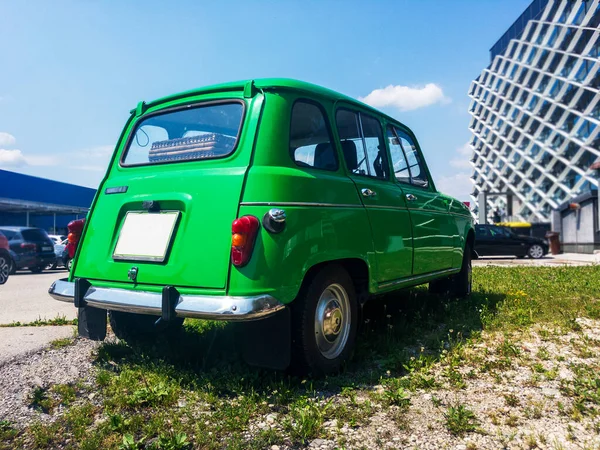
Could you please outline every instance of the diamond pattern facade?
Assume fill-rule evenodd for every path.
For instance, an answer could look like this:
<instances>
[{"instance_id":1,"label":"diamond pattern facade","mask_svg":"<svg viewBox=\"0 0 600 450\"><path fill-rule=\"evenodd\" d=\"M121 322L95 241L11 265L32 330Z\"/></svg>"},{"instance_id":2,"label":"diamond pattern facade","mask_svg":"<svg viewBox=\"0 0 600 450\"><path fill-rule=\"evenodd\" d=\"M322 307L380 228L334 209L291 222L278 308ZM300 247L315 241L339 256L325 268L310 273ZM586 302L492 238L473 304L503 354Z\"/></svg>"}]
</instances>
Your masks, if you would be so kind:
<instances>
[{"instance_id":1,"label":"diamond pattern facade","mask_svg":"<svg viewBox=\"0 0 600 450\"><path fill-rule=\"evenodd\" d=\"M512 26L518 26L518 35L506 42L506 46L494 55L495 46L492 50L493 62L473 81L469 91L472 137L471 141L474 189L471 195L476 200L481 192L513 194L512 219L534 222L549 222L552 210L584 190L598 188L598 180L589 168L600 156L600 0L537 0L531 5L540 7L536 17ZM488 198L488 210L505 207L507 196L492 196Z\"/></svg>"}]
</instances>

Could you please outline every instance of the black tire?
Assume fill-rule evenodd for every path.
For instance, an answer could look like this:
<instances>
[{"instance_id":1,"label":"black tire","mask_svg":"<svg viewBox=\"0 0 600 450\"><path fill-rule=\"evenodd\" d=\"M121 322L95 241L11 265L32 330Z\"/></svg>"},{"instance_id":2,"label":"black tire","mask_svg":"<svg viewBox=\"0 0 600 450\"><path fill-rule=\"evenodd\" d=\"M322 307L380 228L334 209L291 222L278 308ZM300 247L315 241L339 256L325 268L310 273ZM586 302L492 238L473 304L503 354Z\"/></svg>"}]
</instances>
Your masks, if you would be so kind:
<instances>
[{"instance_id":1,"label":"black tire","mask_svg":"<svg viewBox=\"0 0 600 450\"><path fill-rule=\"evenodd\" d=\"M297 373L318 376L337 372L351 356L354 348L358 326L358 308L354 285L347 271L341 266L332 264L324 267L302 288L299 295L292 304L292 370Z\"/></svg>"},{"instance_id":2,"label":"black tire","mask_svg":"<svg viewBox=\"0 0 600 450\"><path fill-rule=\"evenodd\" d=\"M460 298L467 297L471 294L472 286L472 265L471 261L472 255L471 243L466 242L461 269L459 273L452 277L452 287L451 291L453 295Z\"/></svg>"},{"instance_id":3,"label":"black tire","mask_svg":"<svg viewBox=\"0 0 600 450\"><path fill-rule=\"evenodd\" d=\"M42 266L35 266L33 267L29 267L29 269L32 273L37 274L41 273L43 271L44 267Z\"/></svg>"},{"instance_id":4,"label":"black tire","mask_svg":"<svg viewBox=\"0 0 600 450\"><path fill-rule=\"evenodd\" d=\"M120 339L129 340L148 338L162 334L170 334L175 333L181 329L184 319L182 318L177 318L170 322L162 328L154 326L159 316L129 313L118 311L109 311L109 321L111 328L116 336Z\"/></svg>"},{"instance_id":5,"label":"black tire","mask_svg":"<svg viewBox=\"0 0 600 450\"><path fill-rule=\"evenodd\" d=\"M9 258L10 269L9 270L9 275L13 275L16 273L17 269L16 263L11 259L13 258Z\"/></svg>"},{"instance_id":6,"label":"black tire","mask_svg":"<svg viewBox=\"0 0 600 450\"><path fill-rule=\"evenodd\" d=\"M10 257L6 254L0 254L0 285L1 285L5 284L8 280L10 273L11 265L11 261Z\"/></svg>"},{"instance_id":7,"label":"black tire","mask_svg":"<svg viewBox=\"0 0 600 450\"><path fill-rule=\"evenodd\" d=\"M47 267L46 265L46 270L54 270L56 269L58 265L56 261L54 263L50 264Z\"/></svg>"},{"instance_id":8,"label":"black tire","mask_svg":"<svg viewBox=\"0 0 600 450\"><path fill-rule=\"evenodd\" d=\"M528 252L528 256L533 259L538 259L542 258L545 254L545 252L543 246L538 244L534 244L529 247Z\"/></svg>"},{"instance_id":9,"label":"black tire","mask_svg":"<svg viewBox=\"0 0 600 450\"><path fill-rule=\"evenodd\" d=\"M71 257L67 262L65 266L69 272L71 271L72 267L72 261L73 261Z\"/></svg>"}]
</instances>

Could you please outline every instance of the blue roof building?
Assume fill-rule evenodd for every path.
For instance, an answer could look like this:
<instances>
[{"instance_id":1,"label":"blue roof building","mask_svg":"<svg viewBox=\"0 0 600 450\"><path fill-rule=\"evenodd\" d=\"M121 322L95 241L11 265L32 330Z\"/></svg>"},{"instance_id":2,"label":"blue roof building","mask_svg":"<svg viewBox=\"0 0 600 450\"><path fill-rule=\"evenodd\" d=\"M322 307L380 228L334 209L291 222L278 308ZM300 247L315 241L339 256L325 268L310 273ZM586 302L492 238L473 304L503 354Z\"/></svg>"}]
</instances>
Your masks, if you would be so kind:
<instances>
[{"instance_id":1,"label":"blue roof building","mask_svg":"<svg viewBox=\"0 0 600 450\"><path fill-rule=\"evenodd\" d=\"M95 196L96 190L66 183L17 173L4 170L0 170L0 225L33 226L43 228L50 232L58 234L65 233L67 224L72 220L85 216Z\"/></svg>"}]
</instances>

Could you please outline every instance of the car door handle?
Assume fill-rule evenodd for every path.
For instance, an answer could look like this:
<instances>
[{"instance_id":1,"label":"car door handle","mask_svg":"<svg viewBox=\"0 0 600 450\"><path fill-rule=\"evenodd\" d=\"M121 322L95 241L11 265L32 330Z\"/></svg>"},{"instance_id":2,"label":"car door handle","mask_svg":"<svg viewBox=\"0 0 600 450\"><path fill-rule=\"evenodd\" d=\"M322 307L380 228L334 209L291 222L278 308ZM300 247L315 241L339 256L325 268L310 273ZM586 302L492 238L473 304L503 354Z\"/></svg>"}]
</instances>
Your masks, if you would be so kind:
<instances>
[{"instance_id":1,"label":"car door handle","mask_svg":"<svg viewBox=\"0 0 600 450\"><path fill-rule=\"evenodd\" d=\"M376 192L368 188L365 188L361 189L361 194L365 197L373 197L377 195Z\"/></svg>"},{"instance_id":2,"label":"car door handle","mask_svg":"<svg viewBox=\"0 0 600 450\"><path fill-rule=\"evenodd\" d=\"M408 193L410 194L406 194L406 196L405 196L407 200L408 201L412 202L417 200L417 197L415 195Z\"/></svg>"}]
</instances>

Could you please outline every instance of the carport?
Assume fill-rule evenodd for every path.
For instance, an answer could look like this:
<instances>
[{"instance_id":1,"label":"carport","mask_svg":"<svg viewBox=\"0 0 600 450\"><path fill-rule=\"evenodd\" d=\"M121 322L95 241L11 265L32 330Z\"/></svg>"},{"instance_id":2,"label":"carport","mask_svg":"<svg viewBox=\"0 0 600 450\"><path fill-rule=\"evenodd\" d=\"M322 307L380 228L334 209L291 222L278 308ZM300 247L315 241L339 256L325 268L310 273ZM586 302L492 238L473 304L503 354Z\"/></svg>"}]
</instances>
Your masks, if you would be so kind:
<instances>
[{"instance_id":1,"label":"carport","mask_svg":"<svg viewBox=\"0 0 600 450\"><path fill-rule=\"evenodd\" d=\"M0 225L27 226L33 226L43 228L50 232L58 234L66 233L66 226L69 221L86 216L96 191L93 189L7 171L0 169Z\"/></svg>"},{"instance_id":2,"label":"carport","mask_svg":"<svg viewBox=\"0 0 600 450\"><path fill-rule=\"evenodd\" d=\"M24 214L25 218L25 226L31 226L30 215L52 216L53 220L52 228L56 231L57 225L57 216L71 216L75 215L75 219L86 215L89 209L87 208L73 206L52 204L48 203L19 200L7 198L0 198L0 213L21 215L19 214Z\"/></svg>"}]
</instances>

